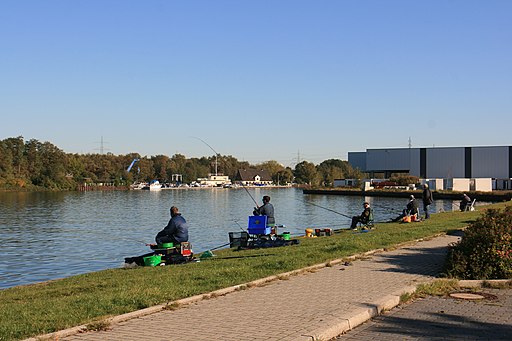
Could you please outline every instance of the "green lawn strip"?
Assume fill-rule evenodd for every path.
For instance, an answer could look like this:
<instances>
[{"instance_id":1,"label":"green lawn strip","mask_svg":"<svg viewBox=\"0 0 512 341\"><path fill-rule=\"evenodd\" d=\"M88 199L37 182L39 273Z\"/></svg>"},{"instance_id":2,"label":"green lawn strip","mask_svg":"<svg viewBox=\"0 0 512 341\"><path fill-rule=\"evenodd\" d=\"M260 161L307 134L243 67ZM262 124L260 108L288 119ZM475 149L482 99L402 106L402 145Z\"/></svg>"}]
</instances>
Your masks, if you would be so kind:
<instances>
[{"instance_id":1,"label":"green lawn strip","mask_svg":"<svg viewBox=\"0 0 512 341\"><path fill-rule=\"evenodd\" d=\"M310 238L300 238L300 245L286 247L239 251L230 249L214 251L216 256L198 263L160 267L141 267L133 269L113 269L75 276L64 279L0 290L0 340L15 340L56 331L156 305L192 296L278 274L380 248L391 248L398 244L462 228L482 214L483 206L474 212L450 212L434 214L430 220L410 224L388 223L377 224L377 228L369 233L355 233L351 231L343 231L330 237ZM505 204L494 204L486 207L504 207Z\"/></svg>"}]
</instances>

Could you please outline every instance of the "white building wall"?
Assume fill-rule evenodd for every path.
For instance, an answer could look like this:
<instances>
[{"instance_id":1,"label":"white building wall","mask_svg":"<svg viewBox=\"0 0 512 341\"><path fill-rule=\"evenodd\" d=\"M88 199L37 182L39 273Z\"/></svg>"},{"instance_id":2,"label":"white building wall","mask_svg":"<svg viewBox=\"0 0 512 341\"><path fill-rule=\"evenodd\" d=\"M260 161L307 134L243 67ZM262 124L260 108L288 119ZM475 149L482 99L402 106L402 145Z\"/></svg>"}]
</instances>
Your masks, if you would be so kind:
<instances>
[{"instance_id":1,"label":"white building wall","mask_svg":"<svg viewBox=\"0 0 512 341\"><path fill-rule=\"evenodd\" d=\"M483 178L487 177L492 178L508 178L509 158L508 146L502 146L500 147L473 147L471 157L472 177L479 178Z\"/></svg>"},{"instance_id":2,"label":"white building wall","mask_svg":"<svg viewBox=\"0 0 512 341\"><path fill-rule=\"evenodd\" d=\"M492 179L490 178L474 178L476 179L472 179L472 181L474 188L471 188L471 190L483 192L488 192L492 191Z\"/></svg>"},{"instance_id":3,"label":"white building wall","mask_svg":"<svg viewBox=\"0 0 512 341\"><path fill-rule=\"evenodd\" d=\"M465 177L465 167L464 158L465 151L464 147L456 147L452 148L430 148L426 150L427 155L426 156L427 161L426 178L461 178Z\"/></svg>"},{"instance_id":4,"label":"white building wall","mask_svg":"<svg viewBox=\"0 0 512 341\"><path fill-rule=\"evenodd\" d=\"M445 189L444 188L444 183L443 179L429 179L428 182L429 186L431 190L437 190L437 191Z\"/></svg>"},{"instance_id":5,"label":"white building wall","mask_svg":"<svg viewBox=\"0 0 512 341\"><path fill-rule=\"evenodd\" d=\"M463 192L471 190L470 189L470 179L464 178L449 178L451 179L447 179L447 184L446 189L455 191L459 191Z\"/></svg>"}]
</instances>

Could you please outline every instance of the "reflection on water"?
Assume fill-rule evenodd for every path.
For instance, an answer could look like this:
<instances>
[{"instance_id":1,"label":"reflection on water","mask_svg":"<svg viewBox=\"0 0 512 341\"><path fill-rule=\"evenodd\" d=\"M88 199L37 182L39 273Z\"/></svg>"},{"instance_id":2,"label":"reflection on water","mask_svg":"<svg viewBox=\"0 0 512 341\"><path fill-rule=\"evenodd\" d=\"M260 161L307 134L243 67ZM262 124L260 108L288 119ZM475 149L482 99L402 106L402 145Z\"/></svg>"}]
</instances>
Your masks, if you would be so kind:
<instances>
[{"instance_id":1,"label":"reflection on water","mask_svg":"<svg viewBox=\"0 0 512 341\"><path fill-rule=\"evenodd\" d=\"M150 250L143 244L153 242L155 234L167 224L169 217L169 207L176 204L190 225L190 240L196 253L228 243L228 232L247 228L247 217L252 213L254 202L244 189L210 189L194 189L151 191L79 192L39 193L0 193L0 239L1 243L0 272L0 288L4 288L121 266L125 257L140 255ZM273 189L256 188L248 190L258 202L263 195L270 195L276 211L276 223L285 225L291 235L303 235L305 228L347 228L350 224L349 216L361 214L363 201L369 201L374 208L376 222L386 221L397 216L406 205L407 199L321 195L303 195L301 190L290 188ZM452 211L452 200L438 201L433 204L430 212Z\"/></svg>"}]
</instances>

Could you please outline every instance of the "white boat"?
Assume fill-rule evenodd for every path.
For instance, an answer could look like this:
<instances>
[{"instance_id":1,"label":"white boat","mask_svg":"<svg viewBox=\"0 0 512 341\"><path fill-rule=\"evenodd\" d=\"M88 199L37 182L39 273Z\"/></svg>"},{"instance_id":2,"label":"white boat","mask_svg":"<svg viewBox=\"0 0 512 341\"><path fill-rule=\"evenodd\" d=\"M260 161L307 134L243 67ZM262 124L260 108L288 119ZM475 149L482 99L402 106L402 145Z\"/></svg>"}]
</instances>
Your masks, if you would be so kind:
<instances>
[{"instance_id":1,"label":"white boat","mask_svg":"<svg viewBox=\"0 0 512 341\"><path fill-rule=\"evenodd\" d=\"M152 180L149 184L149 185L143 188L143 189L152 191L161 190L162 188L162 184L157 180Z\"/></svg>"},{"instance_id":2,"label":"white boat","mask_svg":"<svg viewBox=\"0 0 512 341\"><path fill-rule=\"evenodd\" d=\"M130 184L130 189L135 190L139 190L143 189L148 186L148 184L143 182L138 182L140 183L135 183L131 185Z\"/></svg>"}]
</instances>

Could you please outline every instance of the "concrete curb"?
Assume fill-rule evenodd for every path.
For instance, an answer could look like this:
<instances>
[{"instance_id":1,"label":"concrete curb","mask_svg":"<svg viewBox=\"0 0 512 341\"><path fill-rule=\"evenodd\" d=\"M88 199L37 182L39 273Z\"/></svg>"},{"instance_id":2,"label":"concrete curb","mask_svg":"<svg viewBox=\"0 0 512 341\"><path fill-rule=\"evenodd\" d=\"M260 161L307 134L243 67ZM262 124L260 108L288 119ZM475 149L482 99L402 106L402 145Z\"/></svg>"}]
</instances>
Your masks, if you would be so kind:
<instances>
[{"instance_id":1,"label":"concrete curb","mask_svg":"<svg viewBox=\"0 0 512 341\"><path fill-rule=\"evenodd\" d=\"M411 286L405 287L392 294L388 295L376 300L373 307L363 308L358 311L351 312L353 315L349 318L339 318L327 329L320 330L312 335L305 336L304 341L325 340L330 340L351 330L374 317L379 315L384 311L390 310L400 304L400 297L404 294L412 294L417 290L417 286L425 283L419 283L415 286ZM458 283L460 287L467 288L476 288L488 286L494 287L499 287L505 285L512 285L512 280L508 279L500 279L498 280L459 280ZM436 279L431 280L435 281Z\"/></svg>"},{"instance_id":2,"label":"concrete curb","mask_svg":"<svg viewBox=\"0 0 512 341\"><path fill-rule=\"evenodd\" d=\"M506 285L512 285L512 279L500 279L496 280L459 280L458 283L460 287L467 288L476 288L489 286L492 287L498 287Z\"/></svg>"},{"instance_id":3,"label":"concrete curb","mask_svg":"<svg viewBox=\"0 0 512 341\"><path fill-rule=\"evenodd\" d=\"M111 325L153 314L168 309L172 306L179 308L203 300L223 296L236 291L267 284L271 282L308 272L313 272L322 268L339 264L348 260L350 261L369 256L378 253L387 251L389 249L376 249L362 253L326 262L313 265L305 268L294 270L288 272L259 279L246 283L224 288L208 293L201 294L186 298L119 315L114 317L101 319ZM332 327L324 331L319 331L318 335L304 336L309 340L330 339L347 331L375 316L384 310L388 310L399 304L400 296L405 293L411 293L415 291L417 287L405 287L396 294L387 295L375 302L375 307L365 308L354 316L347 318L338 319L339 321L335 321ZM54 332L25 339L22 341L56 340L83 332L87 330L87 324L85 324ZM401 248L444 235L444 232L430 237L402 243L390 247L389 250L393 250ZM332 335L335 331L338 334Z\"/></svg>"},{"instance_id":4,"label":"concrete curb","mask_svg":"<svg viewBox=\"0 0 512 341\"><path fill-rule=\"evenodd\" d=\"M347 332L362 324L372 318L379 315L384 311L389 310L399 305L401 295L408 293L410 294L416 291L416 286L406 286L399 290L374 301L371 307L358 309L349 313L350 317L338 317L332 322L330 327L319 330L312 335L308 335L304 340L329 340Z\"/></svg>"}]
</instances>

